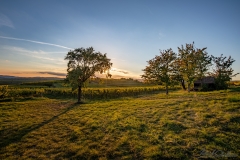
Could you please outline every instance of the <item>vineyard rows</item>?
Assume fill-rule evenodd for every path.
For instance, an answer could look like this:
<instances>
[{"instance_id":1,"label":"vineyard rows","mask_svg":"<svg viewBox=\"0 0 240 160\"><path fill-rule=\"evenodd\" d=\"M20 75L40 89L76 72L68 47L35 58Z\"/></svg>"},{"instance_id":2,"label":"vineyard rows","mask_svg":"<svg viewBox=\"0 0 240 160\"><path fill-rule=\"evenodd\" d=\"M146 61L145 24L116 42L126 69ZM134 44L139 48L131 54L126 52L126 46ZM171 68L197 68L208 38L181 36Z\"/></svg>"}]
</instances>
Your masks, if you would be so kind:
<instances>
[{"instance_id":1,"label":"vineyard rows","mask_svg":"<svg viewBox=\"0 0 240 160\"><path fill-rule=\"evenodd\" d=\"M83 88L82 91L82 97L88 99L103 99L114 98L132 96L136 96L141 94L145 94L154 93L161 91L163 91L166 89L162 86L157 86L153 87L133 87L113 88ZM38 97L50 95L57 96L72 97L76 97L77 95L77 90L73 91L69 88L11 88L5 85L6 86L0 86L0 98L8 98L15 97L13 98L20 97L31 97L29 96ZM177 88L173 88L171 89L175 89Z\"/></svg>"}]
</instances>

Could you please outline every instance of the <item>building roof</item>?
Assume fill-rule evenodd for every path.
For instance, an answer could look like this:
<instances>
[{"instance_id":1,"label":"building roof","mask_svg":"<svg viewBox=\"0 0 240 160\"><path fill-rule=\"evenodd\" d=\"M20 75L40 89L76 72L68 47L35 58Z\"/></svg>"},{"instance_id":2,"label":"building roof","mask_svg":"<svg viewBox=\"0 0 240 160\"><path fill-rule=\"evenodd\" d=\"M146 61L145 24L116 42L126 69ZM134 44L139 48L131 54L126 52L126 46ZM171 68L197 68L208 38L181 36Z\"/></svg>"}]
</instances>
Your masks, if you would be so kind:
<instances>
[{"instance_id":1,"label":"building roof","mask_svg":"<svg viewBox=\"0 0 240 160\"><path fill-rule=\"evenodd\" d=\"M204 84L211 83L215 83L215 78L210 76L209 77L205 77L201 79L196 80L194 83L206 83Z\"/></svg>"}]
</instances>

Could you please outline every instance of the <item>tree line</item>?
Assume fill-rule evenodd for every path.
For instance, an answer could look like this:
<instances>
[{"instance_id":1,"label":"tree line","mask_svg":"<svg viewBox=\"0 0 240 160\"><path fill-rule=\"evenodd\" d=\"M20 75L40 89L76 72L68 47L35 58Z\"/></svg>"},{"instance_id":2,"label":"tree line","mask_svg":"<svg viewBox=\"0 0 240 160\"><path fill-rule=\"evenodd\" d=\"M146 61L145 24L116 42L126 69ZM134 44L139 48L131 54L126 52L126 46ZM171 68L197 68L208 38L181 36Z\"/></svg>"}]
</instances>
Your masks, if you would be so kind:
<instances>
[{"instance_id":1,"label":"tree line","mask_svg":"<svg viewBox=\"0 0 240 160\"><path fill-rule=\"evenodd\" d=\"M197 80L201 80L201 86L203 86L203 78L209 76L214 77L215 81L215 85L216 89L225 89L228 87L227 82L231 80L231 78L238 75L233 73L232 65L235 60L230 56L227 58L222 54L218 57L212 56L214 55L209 55L206 51L207 47L203 48L195 48L194 43L190 44L186 44L185 46L178 47L178 53L176 54L171 48L166 50L160 50L160 55L156 55L152 60L147 61L148 64L145 69L143 69L144 74L142 76L145 82L154 83L158 84L163 83L166 89L166 94L168 94L168 87L177 83L180 83L183 89L190 92L192 84ZM185 83L187 86L186 88Z\"/></svg>"},{"instance_id":2,"label":"tree line","mask_svg":"<svg viewBox=\"0 0 240 160\"><path fill-rule=\"evenodd\" d=\"M164 84L166 89L166 94L168 94L168 88L175 84L180 83L183 89L190 92L191 86L195 80L200 79L200 81L204 77L209 75L215 77L216 89L224 89L228 87L227 82L231 80L232 77L238 75L233 73L232 65L235 60L229 56L228 58L223 56L217 57L210 55L206 52L207 47L200 49L195 47L194 42L191 44L187 44L184 46L178 47L178 54L174 53L171 48L166 50L160 50L160 55L155 56L152 60L147 61L148 65L143 70L144 74L141 76L145 82L159 84ZM111 60L107 57L106 53L97 52L96 53L92 46L88 48L78 48L68 52L64 60L68 60L66 82L70 83L73 90L78 89L78 103L81 103L81 98L82 88L85 84L90 78L94 77L97 72L101 74L105 73L107 77L111 77L109 71L112 65ZM215 67L211 71L210 69L211 65Z\"/></svg>"}]
</instances>

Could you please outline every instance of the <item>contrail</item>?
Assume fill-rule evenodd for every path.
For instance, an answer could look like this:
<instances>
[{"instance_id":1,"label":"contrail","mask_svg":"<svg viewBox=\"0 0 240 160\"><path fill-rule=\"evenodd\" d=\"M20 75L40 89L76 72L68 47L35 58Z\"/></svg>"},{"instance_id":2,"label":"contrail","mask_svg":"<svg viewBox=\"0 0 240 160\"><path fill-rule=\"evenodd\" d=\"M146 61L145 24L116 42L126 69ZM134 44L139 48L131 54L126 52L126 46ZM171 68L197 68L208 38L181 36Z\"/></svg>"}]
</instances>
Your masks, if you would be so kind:
<instances>
[{"instance_id":1,"label":"contrail","mask_svg":"<svg viewBox=\"0 0 240 160\"><path fill-rule=\"evenodd\" d=\"M14 40L25 41L35 43L48 45L57 47L67 49L74 50L74 49L67 47L55 44L54 44L43 42L30 40L17 38L9 37L0 36L0 38L9 39Z\"/></svg>"}]
</instances>

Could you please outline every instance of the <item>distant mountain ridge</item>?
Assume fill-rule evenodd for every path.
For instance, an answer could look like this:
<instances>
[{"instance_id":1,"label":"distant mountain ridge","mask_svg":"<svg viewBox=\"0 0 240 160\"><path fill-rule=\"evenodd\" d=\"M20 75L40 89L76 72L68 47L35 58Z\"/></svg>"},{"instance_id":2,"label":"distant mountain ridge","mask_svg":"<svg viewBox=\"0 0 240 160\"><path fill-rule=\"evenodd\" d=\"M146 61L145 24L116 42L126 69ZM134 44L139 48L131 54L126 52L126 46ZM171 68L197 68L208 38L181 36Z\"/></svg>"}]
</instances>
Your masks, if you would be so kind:
<instances>
[{"instance_id":1,"label":"distant mountain ridge","mask_svg":"<svg viewBox=\"0 0 240 160\"><path fill-rule=\"evenodd\" d=\"M46 79L53 80L63 79L65 78L51 77L22 77L14 76L4 75L0 75L0 79L44 79L48 80Z\"/></svg>"},{"instance_id":2,"label":"distant mountain ridge","mask_svg":"<svg viewBox=\"0 0 240 160\"><path fill-rule=\"evenodd\" d=\"M65 78L51 77L22 77L14 76L4 75L0 75L0 85L6 85L19 84L29 82L38 82L47 81L58 80L62 80Z\"/></svg>"},{"instance_id":3,"label":"distant mountain ridge","mask_svg":"<svg viewBox=\"0 0 240 160\"><path fill-rule=\"evenodd\" d=\"M0 75L0 79L11 78L15 78L15 76L2 75Z\"/></svg>"}]
</instances>

